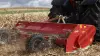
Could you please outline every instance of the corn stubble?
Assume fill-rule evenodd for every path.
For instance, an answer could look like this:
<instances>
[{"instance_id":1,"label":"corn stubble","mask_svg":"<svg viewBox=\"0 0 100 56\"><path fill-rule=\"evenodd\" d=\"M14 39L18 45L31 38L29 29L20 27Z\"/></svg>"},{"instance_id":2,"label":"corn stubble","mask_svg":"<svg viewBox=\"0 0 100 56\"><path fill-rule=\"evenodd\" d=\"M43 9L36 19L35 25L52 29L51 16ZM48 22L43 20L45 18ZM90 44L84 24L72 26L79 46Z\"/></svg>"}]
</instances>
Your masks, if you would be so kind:
<instances>
[{"instance_id":1,"label":"corn stubble","mask_svg":"<svg viewBox=\"0 0 100 56\"><path fill-rule=\"evenodd\" d=\"M8 14L0 15L0 29L6 29L7 31L5 32L9 32L9 34L11 38L10 40L12 41L8 44L6 44L0 45L0 56L100 56L100 43L93 44L89 49L84 51L80 50L78 50L78 52L74 54L67 54L64 52L64 48L59 47L57 46L54 48L47 49L43 51L40 51L36 53L29 53L25 52L25 45L24 47L25 41L21 39L20 40L18 33L17 35L17 31L13 29L12 31L12 28L14 28L16 23L19 21L25 21L38 22L42 22L48 20L48 16L47 18L48 12L36 12L34 13L27 13L13 14Z\"/></svg>"}]
</instances>

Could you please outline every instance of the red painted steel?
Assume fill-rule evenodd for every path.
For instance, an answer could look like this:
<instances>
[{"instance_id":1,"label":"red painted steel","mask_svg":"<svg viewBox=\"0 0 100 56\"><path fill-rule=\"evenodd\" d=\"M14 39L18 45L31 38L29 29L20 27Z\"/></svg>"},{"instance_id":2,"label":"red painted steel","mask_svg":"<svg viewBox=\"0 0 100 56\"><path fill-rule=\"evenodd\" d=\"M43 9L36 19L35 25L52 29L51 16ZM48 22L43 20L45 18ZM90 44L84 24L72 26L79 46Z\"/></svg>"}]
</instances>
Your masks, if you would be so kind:
<instances>
[{"instance_id":1,"label":"red painted steel","mask_svg":"<svg viewBox=\"0 0 100 56\"><path fill-rule=\"evenodd\" d=\"M56 44L63 45L66 47L66 52L72 52L78 49L79 48L84 48L88 46L93 42L94 36L96 32L96 28L95 27L91 25L79 24L68 24L54 23L46 22L48 23L38 22L29 22L21 21L16 24L16 29L20 30L21 32L22 37L28 38L26 36L28 31L29 32L37 32L47 34L47 33L50 34L67 34L65 33L70 32L69 36L65 36L64 38L59 37L61 38L58 38L55 40Z\"/></svg>"},{"instance_id":2,"label":"red painted steel","mask_svg":"<svg viewBox=\"0 0 100 56\"><path fill-rule=\"evenodd\" d=\"M25 22L21 21L16 24L16 28L21 29L19 30L29 31L38 32L45 33L49 33L60 34L64 34L68 31L71 31L78 25L74 24L60 24L54 23L50 23L36 22Z\"/></svg>"},{"instance_id":3,"label":"red painted steel","mask_svg":"<svg viewBox=\"0 0 100 56\"><path fill-rule=\"evenodd\" d=\"M90 25L78 25L70 35L67 39L66 46L66 52L73 52L73 51L78 49L79 48L84 48L90 45L91 44L92 44L94 37L94 36L96 32L96 28L94 26Z\"/></svg>"}]
</instances>

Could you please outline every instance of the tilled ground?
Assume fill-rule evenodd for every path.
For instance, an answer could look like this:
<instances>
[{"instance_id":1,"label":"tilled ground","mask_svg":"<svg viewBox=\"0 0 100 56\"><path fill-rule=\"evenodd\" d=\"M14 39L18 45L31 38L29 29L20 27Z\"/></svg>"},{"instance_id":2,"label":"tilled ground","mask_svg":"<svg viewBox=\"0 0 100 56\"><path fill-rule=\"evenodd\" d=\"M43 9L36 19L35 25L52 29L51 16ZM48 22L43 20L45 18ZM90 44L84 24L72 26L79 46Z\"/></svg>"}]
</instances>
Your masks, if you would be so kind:
<instances>
[{"instance_id":1,"label":"tilled ground","mask_svg":"<svg viewBox=\"0 0 100 56\"><path fill-rule=\"evenodd\" d=\"M25 45L24 41L20 40L18 40L17 43L5 45L0 46L0 56L71 56L69 55L74 56L100 56L100 44L98 43L94 45L93 45L88 49L84 51L80 50L78 50L78 52L74 54L67 54L64 52L64 48L59 47L51 48L53 49L48 49L41 51L40 51L36 53L27 53L25 50L25 48L24 43Z\"/></svg>"},{"instance_id":2,"label":"tilled ground","mask_svg":"<svg viewBox=\"0 0 100 56\"><path fill-rule=\"evenodd\" d=\"M21 20L21 21L25 21L38 22L42 21L42 22L46 20L47 20L47 14L49 13L45 12L40 12L36 13L32 13L20 14L14 14L0 15L0 25L1 29L5 29L9 30L10 34L13 39L11 39L15 41L12 41L8 44L0 45L0 56L100 56L100 43L98 43L98 42L90 46L91 47L87 50L83 51L79 49L77 53L73 54L67 54L64 52L64 48L56 46L55 48L51 48L37 52L38 53L27 53L25 50L25 40L20 39L16 32L13 32L12 28L14 28L14 26L17 22Z\"/></svg>"}]
</instances>

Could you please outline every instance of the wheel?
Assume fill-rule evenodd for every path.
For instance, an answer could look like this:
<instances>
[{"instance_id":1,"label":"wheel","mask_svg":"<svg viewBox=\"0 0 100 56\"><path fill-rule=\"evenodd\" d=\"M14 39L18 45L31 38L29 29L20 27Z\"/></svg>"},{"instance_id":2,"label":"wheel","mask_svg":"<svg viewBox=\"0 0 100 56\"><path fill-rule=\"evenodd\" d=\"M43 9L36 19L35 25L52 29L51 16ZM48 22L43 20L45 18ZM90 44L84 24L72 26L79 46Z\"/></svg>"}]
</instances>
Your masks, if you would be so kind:
<instances>
[{"instance_id":1,"label":"wheel","mask_svg":"<svg viewBox=\"0 0 100 56\"><path fill-rule=\"evenodd\" d=\"M61 5L51 4L53 5L48 16L49 16L50 19L53 18L57 17L55 16L57 15L61 15L69 17L66 21L65 19L66 23L81 24L87 24L94 25L96 27L96 31L95 40L98 41L99 40L100 42L100 0L77 0L80 1L79 4L80 5L75 5L75 7L71 6L73 5L69 3L71 2L67 2L66 5L60 4ZM58 22L56 21L58 20L54 21L54 22ZM70 0L65 0L68 1Z\"/></svg>"},{"instance_id":2,"label":"wheel","mask_svg":"<svg viewBox=\"0 0 100 56\"><path fill-rule=\"evenodd\" d=\"M95 40L99 40L100 42L100 0L96 0L98 1L94 4L90 5L83 5L79 8L81 8L80 11L80 16L79 19L80 17L79 23L84 24L90 24L95 26L96 28L96 35Z\"/></svg>"},{"instance_id":3,"label":"wheel","mask_svg":"<svg viewBox=\"0 0 100 56\"><path fill-rule=\"evenodd\" d=\"M47 42L43 37L42 35L36 34L32 36L26 43L26 51L29 52L36 52L42 50L47 47L48 43Z\"/></svg>"},{"instance_id":4,"label":"wheel","mask_svg":"<svg viewBox=\"0 0 100 56\"><path fill-rule=\"evenodd\" d=\"M65 0L53 0L51 4L53 5L57 5L60 6L60 5L64 4Z\"/></svg>"},{"instance_id":5,"label":"wheel","mask_svg":"<svg viewBox=\"0 0 100 56\"><path fill-rule=\"evenodd\" d=\"M50 19L54 18L58 15L61 15L62 11L62 6L53 6L50 10L50 11L49 15L48 15Z\"/></svg>"}]
</instances>

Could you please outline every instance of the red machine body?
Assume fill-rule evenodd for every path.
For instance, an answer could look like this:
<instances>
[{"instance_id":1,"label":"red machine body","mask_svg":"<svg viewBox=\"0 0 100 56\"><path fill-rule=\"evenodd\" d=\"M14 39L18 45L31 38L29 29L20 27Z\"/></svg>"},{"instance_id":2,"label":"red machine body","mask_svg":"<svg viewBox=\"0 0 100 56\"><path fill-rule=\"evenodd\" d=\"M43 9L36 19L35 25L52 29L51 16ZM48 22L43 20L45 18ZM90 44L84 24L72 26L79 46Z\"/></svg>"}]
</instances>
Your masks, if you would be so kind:
<instances>
[{"instance_id":1,"label":"red machine body","mask_svg":"<svg viewBox=\"0 0 100 56\"><path fill-rule=\"evenodd\" d=\"M20 31L21 37L22 38L23 38L27 39L29 35L29 33L33 33L36 32L44 34L61 34L65 36L56 38L55 43L59 45L64 45L66 48L66 52L72 52L78 49L79 48L84 48L88 46L93 42L94 36L96 32L96 28L92 25L80 24L68 24L54 23L49 22L45 23L41 22L29 22L21 21L16 24L16 29ZM45 35L44 36L46 39Z\"/></svg>"}]
</instances>

